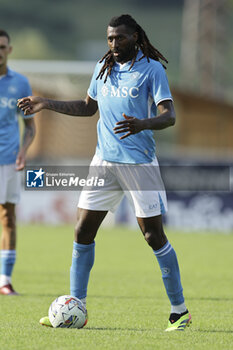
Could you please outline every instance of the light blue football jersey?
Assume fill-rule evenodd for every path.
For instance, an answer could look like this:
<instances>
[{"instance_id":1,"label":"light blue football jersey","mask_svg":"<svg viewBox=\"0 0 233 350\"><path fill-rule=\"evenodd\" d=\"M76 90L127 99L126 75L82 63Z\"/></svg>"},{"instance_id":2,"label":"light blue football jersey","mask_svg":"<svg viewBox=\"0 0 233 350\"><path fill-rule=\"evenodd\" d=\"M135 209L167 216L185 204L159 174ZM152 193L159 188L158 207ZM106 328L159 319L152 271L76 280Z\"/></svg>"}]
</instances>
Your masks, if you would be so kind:
<instances>
[{"instance_id":1,"label":"light blue football jersey","mask_svg":"<svg viewBox=\"0 0 233 350\"><path fill-rule=\"evenodd\" d=\"M102 159L113 162L137 164L151 162L155 156L155 143L152 130L144 130L137 134L128 137L122 140L119 138L124 134L114 134L113 130L117 121L124 120L123 114L141 119L150 118L156 115L157 110L156 106L163 100L172 100L167 78L165 71L160 62L150 59L149 63L146 58L139 60L143 53L139 51L133 67L129 70L131 62L128 62L122 65L115 63L112 69L111 75L107 79L106 83L104 83L105 74L102 79L95 80L103 64L97 63L88 91L88 95L98 103L100 117L97 126L98 140L96 150L96 155Z\"/></svg>"},{"instance_id":2,"label":"light blue football jersey","mask_svg":"<svg viewBox=\"0 0 233 350\"><path fill-rule=\"evenodd\" d=\"M18 117L19 113L25 118L30 118L33 116L24 116L23 112L17 108L17 99L25 97L32 94L32 91L27 78L20 74L11 70L8 68L6 75L0 78L0 165L7 164L11 164L15 162L19 149L20 138L19 133L19 128Z\"/></svg>"}]
</instances>

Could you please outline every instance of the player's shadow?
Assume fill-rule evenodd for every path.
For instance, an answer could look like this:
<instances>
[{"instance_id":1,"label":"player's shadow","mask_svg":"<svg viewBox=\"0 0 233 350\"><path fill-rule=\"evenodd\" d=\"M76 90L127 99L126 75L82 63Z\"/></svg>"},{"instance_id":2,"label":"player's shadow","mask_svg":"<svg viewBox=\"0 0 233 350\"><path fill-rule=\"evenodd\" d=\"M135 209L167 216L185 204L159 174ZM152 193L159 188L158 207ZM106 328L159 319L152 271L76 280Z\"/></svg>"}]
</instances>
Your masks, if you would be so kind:
<instances>
[{"instance_id":1,"label":"player's shadow","mask_svg":"<svg viewBox=\"0 0 233 350\"><path fill-rule=\"evenodd\" d=\"M221 297L190 297L188 298L187 296L187 300L196 300L203 301L201 300L206 301L218 301L216 302L221 301L233 301L233 298L231 298L225 297L227 298Z\"/></svg>"},{"instance_id":2,"label":"player's shadow","mask_svg":"<svg viewBox=\"0 0 233 350\"><path fill-rule=\"evenodd\" d=\"M155 300L163 299L164 298L160 298L153 296L149 296L141 295L135 296L131 295L133 296L114 295L89 295L88 298L92 298L103 299L127 299L140 299Z\"/></svg>"},{"instance_id":3,"label":"player's shadow","mask_svg":"<svg viewBox=\"0 0 233 350\"><path fill-rule=\"evenodd\" d=\"M140 329L134 328L127 328L109 327L86 327L85 326L84 331L91 331L95 330L96 331L124 331L145 332L151 331L155 332L156 330L155 328ZM233 334L233 330L208 330L194 329L196 330L191 330L191 332L204 333L216 333L229 334ZM162 330L157 330L159 332Z\"/></svg>"},{"instance_id":4,"label":"player's shadow","mask_svg":"<svg viewBox=\"0 0 233 350\"><path fill-rule=\"evenodd\" d=\"M233 330L207 330L198 329L194 330L194 332L203 333L218 333L233 334Z\"/></svg>"},{"instance_id":5,"label":"player's shadow","mask_svg":"<svg viewBox=\"0 0 233 350\"><path fill-rule=\"evenodd\" d=\"M85 326L84 331L94 331L92 330L99 331L122 331L120 332L127 331L141 332L150 331L155 331L155 329L154 328L148 329L150 328L145 329L137 328L128 328L108 327L86 327Z\"/></svg>"},{"instance_id":6,"label":"player's shadow","mask_svg":"<svg viewBox=\"0 0 233 350\"><path fill-rule=\"evenodd\" d=\"M90 295L89 298L106 299L123 299L121 300L128 299L142 299L143 297L143 300L164 300L164 297L154 296L147 296L143 295L139 296L133 296L113 295L115 296L109 295ZM213 301L211 302L228 301L233 302L233 296L232 298L226 297L187 297L185 298L189 301L195 300L193 301Z\"/></svg>"}]
</instances>

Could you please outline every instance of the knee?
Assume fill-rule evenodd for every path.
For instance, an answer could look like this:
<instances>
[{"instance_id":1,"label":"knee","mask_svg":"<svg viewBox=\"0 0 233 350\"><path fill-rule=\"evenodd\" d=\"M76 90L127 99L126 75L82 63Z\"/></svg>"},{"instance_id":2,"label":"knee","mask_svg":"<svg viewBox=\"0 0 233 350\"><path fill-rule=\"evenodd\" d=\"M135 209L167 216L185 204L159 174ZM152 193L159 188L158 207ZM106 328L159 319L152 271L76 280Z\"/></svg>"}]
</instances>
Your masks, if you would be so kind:
<instances>
[{"instance_id":1,"label":"knee","mask_svg":"<svg viewBox=\"0 0 233 350\"><path fill-rule=\"evenodd\" d=\"M85 239L86 234L85 233L85 229L83 225L79 222L78 221L75 227L75 241L78 243L82 243L82 240Z\"/></svg>"},{"instance_id":2,"label":"knee","mask_svg":"<svg viewBox=\"0 0 233 350\"><path fill-rule=\"evenodd\" d=\"M14 229L15 229L15 216L14 214L9 212L9 211L5 209L2 211L1 220L1 221L3 228Z\"/></svg>"},{"instance_id":3,"label":"knee","mask_svg":"<svg viewBox=\"0 0 233 350\"><path fill-rule=\"evenodd\" d=\"M89 244L93 243L95 235L93 235L93 234L85 223L86 222L78 221L75 227L75 240L77 243L84 244Z\"/></svg>"},{"instance_id":4,"label":"knee","mask_svg":"<svg viewBox=\"0 0 233 350\"><path fill-rule=\"evenodd\" d=\"M146 232L144 235L144 237L149 246L154 250L158 250L163 247L167 240L166 235L162 232L156 232L152 231L154 232Z\"/></svg>"},{"instance_id":5,"label":"knee","mask_svg":"<svg viewBox=\"0 0 233 350\"><path fill-rule=\"evenodd\" d=\"M153 235L154 236L151 232L146 232L144 236L145 239L148 244L148 245L152 247L155 239L154 239Z\"/></svg>"}]
</instances>

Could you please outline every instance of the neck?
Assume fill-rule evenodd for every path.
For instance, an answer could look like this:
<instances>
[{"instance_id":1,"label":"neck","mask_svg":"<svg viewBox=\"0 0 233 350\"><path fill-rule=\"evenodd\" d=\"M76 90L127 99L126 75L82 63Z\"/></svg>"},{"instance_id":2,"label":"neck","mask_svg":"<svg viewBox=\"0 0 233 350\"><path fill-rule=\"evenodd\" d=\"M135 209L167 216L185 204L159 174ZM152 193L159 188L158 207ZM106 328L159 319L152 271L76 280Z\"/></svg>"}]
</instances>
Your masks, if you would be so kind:
<instances>
[{"instance_id":1,"label":"neck","mask_svg":"<svg viewBox=\"0 0 233 350\"><path fill-rule=\"evenodd\" d=\"M5 65L0 65L0 75L5 75L7 72L7 66Z\"/></svg>"}]
</instances>

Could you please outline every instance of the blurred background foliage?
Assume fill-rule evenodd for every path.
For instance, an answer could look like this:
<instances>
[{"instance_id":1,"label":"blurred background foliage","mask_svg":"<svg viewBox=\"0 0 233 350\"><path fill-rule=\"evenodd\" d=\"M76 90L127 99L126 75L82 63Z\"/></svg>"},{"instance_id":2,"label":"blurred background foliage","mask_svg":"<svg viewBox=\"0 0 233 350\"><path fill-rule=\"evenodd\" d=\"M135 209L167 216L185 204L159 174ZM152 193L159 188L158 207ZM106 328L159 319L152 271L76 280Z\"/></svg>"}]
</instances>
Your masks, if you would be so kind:
<instances>
[{"instance_id":1,"label":"blurred background foliage","mask_svg":"<svg viewBox=\"0 0 233 350\"><path fill-rule=\"evenodd\" d=\"M125 13L130 13L145 30L153 44L169 59L170 66L177 67L179 59L181 28L182 7L183 1L181 0L170 1L150 0L118 0L117 2L102 0L98 1L94 0L83 1L79 0L69 0L65 2L61 0L22 0L15 2L13 6L11 1L5 0L1 0L0 21L0 26L8 31L12 38L12 44L14 48L11 58L28 59L48 59L95 60L101 58L107 48L106 43L106 28L111 17Z\"/></svg>"},{"instance_id":2,"label":"blurred background foliage","mask_svg":"<svg viewBox=\"0 0 233 350\"><path fill-rule=\"evenodd\" d=\"M111 17L125 13L130 13L145 30L154 46L160 50L169 61L168 71L169 79L174 85L181 82L179 78L182 74L180 67L182 38L182 18L185 0L120 0L116 1L102 0L69 0L65 1L61 0L20 0L13 3L8 0L1 0L0 17L0 26L8 31L12 38L13 51L11 57L13 59L38 59L61 60L97 60L101 58L107 49L106 40L106 28ZM220 71L226 81L221 84L230 86L233 79L233 34L233 0L217 0L226 2L228 7L227 13L228 17L225 32L223 51L225 56L223 64L226 68L227 72Z\"/></svg>"}]
</instances>

